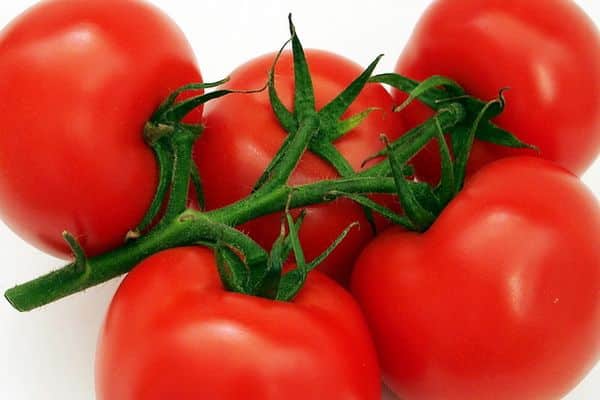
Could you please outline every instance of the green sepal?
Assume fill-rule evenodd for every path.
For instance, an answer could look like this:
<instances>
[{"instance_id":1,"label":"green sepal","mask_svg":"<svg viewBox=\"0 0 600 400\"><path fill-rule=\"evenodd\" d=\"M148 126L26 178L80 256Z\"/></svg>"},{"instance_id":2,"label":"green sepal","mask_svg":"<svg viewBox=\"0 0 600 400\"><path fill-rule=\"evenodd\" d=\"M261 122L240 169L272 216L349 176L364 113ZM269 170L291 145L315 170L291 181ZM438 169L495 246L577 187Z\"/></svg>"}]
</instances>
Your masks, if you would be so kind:
<instances>
[{"instance_id":1,"label":"green sepal","mask_svg":"<svg viewBox=\"0 0 600 400\"><path fill-rule=\"evenodd\" d=\"M454 81L448 78L441 76L433 76L418 84L413 90L408 93L408 98L401 104L394 109L395 113L401 111L407 107L416 99L423 97L429 92L436 88L443 87L446 92L446 97L450 96L454 98L464 95L464 89ZM434 96L438 96L437 91ZM437 98L436 102L440 100Z\"/></svg>"},{"instance_id":2,"label":"green sepal","mask_svg":"<svg viewBox=\"0 0 600 400\"><path fill-rule=\"evenodd\" d=\"M205 199L202 180L197 165L193 162L191 170L191 181L193 186L196 199L200 210L205 210Z\"/></svg>"},{"instance_id":3,"label":"green sepal","mask_svg":"<svg viewBox=\"0 0 600 400\"><path fill-rule=\"evenodd\" d=\"M495 125L491 120L502 113L505 104L501 93L500 98L495 100L499 105L492 110L487 111L487 115L481 120L474 137L482 141L501 146L520 149L530 149L538 152L537 147L524 142L513 134ZM484 102L475 98L466 95L461 101L470 117L470 121L473 121L489 103Z\"/></svg>"},{"instance_id":4,"label":"green sepal","mask_svg":"<svg viewBox=\"0 0 600 400\"><path fill-rule=\"evenodd\" d=\"M380 83L388 85L409 94L419 86L420 82L394 73L387 73L374 76L370 78L370 82L375 83ZM438 88L432 88L418 96L418 100L422 102L433 109L439 108L438 101L448 97L449 94Z\"/></svg>"},{"instance_id":5,"label":"green sepal","mask_svg":"<svg viewBox=\"0 0 600 400\"><path fill-rule=\"evenodd\" d=\"M395 153L391 148L386 136L381 136L388 150L388 157L397 190L397 193L405 213L415 227L417 231L424 231L432 224L436 216L422 204L422 192L414 185L409 184L402 172L402 164Z\"/></svg>"},{"instance_id":6,"label":"green sepal","mask_svg":"<svg viewBox=\"0 0 600 400\"><path fill-rule=\"evenodd\" d=\"M425 128L423 125L417 127L412 129L390 144L371 156L366 159L363 163L363 167L368 163L374 160L379 158L388 156L389 152L391 151L395 152L399 149L405 148L418 140L418 138L422 135ZM411 159L407 157L402 157L401 160L402 162L406 162ZM426 123L430 123L429 121Z\"/></svg>"},{"instance_id":7,"label":"green sepal","mask_svg":"<svg viewBox=\"0 0 600 400\"><path fill-rule=\"evenodd\" d=\"M297 119L301 120L310 115L316 113L314 90L311 76L303 47L297 35L291 13L288 17L292 44L292 48L294 63L295 92L294 101L294 113Z\"/></svg>"},{"instance_id":8,"label":"green sepal","mask_svg":"<svg viewBox=\"0 0 600 400\"><path fill-rule=\"evenodd\" d=\"M306 216L306 210L301 210L301 211L294 221L294 226L295 232L299 232ZM288 233L285 237L284 246L284 250L287 260L291 254L293 250L292 244L288 228ZM281 228L284 229L287 227L288 221L287 215L283 218L284 225L285 226Z\"/></svg>"},{"instance_id":9,"label":"green sepal","mask_svg":"<svg viewBox=\"0 0 600 400\"><path fill-rule=\"evenodd\" d=\"M269 164L253 188L253 192L259 190L268 180L272 176L272 172L282 161L292 140L292 133L296 133L299 129L299 125L294 114L285 107L276 90L275 77L275 68L285 48L291 40L290 38L280 49L275 58L270 68L268 84L268 92L272 109L279 122L284 130L289 133L286 137L279 150Z\"/></svg>"},{"instance_id":10,"label":"green sepal","mask_svg":"<svg viewBox=\"0 0 600 400\"><path fill-rule=\"evenodd\" d=\"M476 135L477 139L486 142L506 147L515 148L528 149L539 152L539 148L533 145L524 142L520 140L513 134L497 126L488 120L481 123Z\"/></svg>"},{"instance_id":11,"label":"green sepal","mask_svg":"<svg viewBox=\"0 0 600 400\"><path fill-rule=\"evenodd\" d=\"M218 90L190 98L175 104L160 115L160 122L181 122L188 114L201 105L206 103L211 100L215 99L234 93L240 93L240 91L221 89L223 90ZM256 90L252 91L244 91L244 93L256 92Z\"/></svg>"},{"instance_id":12,"label":"green sepal","mask_svg":"<svg viewBox=\"0 0 600 400\"><path fill-rule=\"evenodd\" d=\"M456 193L455 174L454 164L451 153L442 128L436 116L436 123L438 127L437 136L437 140L440 154L441 166L441 175L439 184L435 189L435 193L439 201L441 207L443 207L451 201Z\"/></svg>"},{"instance_id":13,"label":"green sepal","mask_svg":"<svg viewBox=\"0 0 600 400\"><path fill-rule=\"evenodd\" d=\"M289 25L291 36L295 83L294 100L294 109L293 113L288 110L282 102L276 91L275 80L275 71L276 65L287 43L280 49L270 69L268 84L269 95L272 109L281 125L288 135L279 150L254 186L253 192L260 190L276 175L280 172L279 170L289 157L289 149L294 142L303 124L308 123L312 124L311 120L318 117L315 107L314 89L309 69L302 45L298 37L290 13L289 18ZM278 181L287 181L288 176L284 176Z\"/></svg>"},{"instance_id":14,"label":"green sepal","mask_svg":"<svg viewBox=\"0 0 600 400\"><path fill-rule=\"evenodd\" d=\"M291 301L301 289L305 282L309 271L306 262L303 250L300 243L299 239L297 226L289 210L286 210L285 217L287 221L289 232L289 243L294 254L296 264L296 268L284 274L281 279L276 299L282 301Z\"/></svg>"},{"instance_id":15,"label":"green sepal","mask_svg":"<svg viewBox=\"0 0 600 400\"><path fill-rule=\"evenodd\" d=\"M452 153L459 159L458 155L466 152L467 160L470 155L470 150L469 146L472 121L470 126L466 123L461 124L453 129L450 133ZM455 185L454 192L456 193L463 187L458 182L464 172L459 173L457 168L462 168L456 163L455 159L454 166L454 171L455 175L454 179Z\"/></svg>"},{"instance_id":16,"label":"green sepal","mask_svg":"<svg viewBox=\"0 0 600 400\"><path fill-rule=\"evenodd\" d=\"M475 114L473 109L469 115L475 115L475 118L468 118L467 121L457 128L451 133L453 150L456 158L454 167L455 171L455 176L456 192L463 188L467 165L474 142L482 122L488 121L502 113L505 105L504 99L501 92L500 96L496 99L487 103Z\"/></svg>"},{"instance_id":17,"label":"green sepal","mask_svg":"<svg viewBox=\"0 0 600 400\"><path fill-rule=\"evenodd\" d=\"M270 299L276 299L279 288L283 267L289 255L289 251L286 250L285 236L279 236L274 243L270 252L266 267L259 279L258 284L253 291L257 296Z\"/></svg>"},{"instance_id":18,"label":"green sepal","mask_svg":"<svg viewBox=\"0 0 600 400\"><path fill-rule=\"evenodd\" d=\"M278 293L276 299L280 301L292 301L300 291L305 284L308 274L315 268L328 258L343 241L354 227L359 226L356 222L349 225L324 252L314 259L311 263L307 264L304 255L302 248L299 241L297 226L288 211L286 215L289 227L289 236L290 244L294 253L296 262L296 268L284 274L281 279Z\"/></svg>"},{"instance_id":19,"label":"green sepal","mask_svg":"<svg viewBox=\"0 0 600 400\"><path fill-rule=\"evenodd\" d=\"M276 299L282 277L283 267L289 258L292 251L292 247L290 243L290 239L286 231L287 219L282 222L280 234L272 246L266 266L266 269L255 269L253 280L254 284L253 293L258 296L271 299ZM294 222L297 231L299 230L305 216L304 210Z\"/></svg>"},{"instance_id":20,"label":"green sepal","mask_svg":"<svg viewBox=\"0 0 600 400\"><path fill-rule=\"evenodd\" d=\"M167 101L163 103L151 118L151 122L159 124L172 124L180 122L190 113L198 107L210 101L227 95L236 93L245 94L257 93L266 90L266 86L256 89L244 90L222 89L189 98L178 102L173 101L182 93L177 91L172 94ZM218 82L207 84L194 84L183 87L188 90L214 87L227 82L230 79L228 78Z\"/></svg>"},{"instance_id":21,"label":"green sepal","mask_svg":"<svg viewBox=\"0 0 600 400\"><path fill-rule=\"evenodd\" d=\"M282 276L279 285L276 300L281 301L288 302L293 300L301 289L306 279L304 271L303 272L298 266L297 268L287 272Z\"/></svg>"},{"instance_id":22,"label":"green sepal","mask_svg":"<svg viewBox=\"0 0 600 400\"><path fill-rule=\"evenodd\" d=\"M407 104L415 99L417 99L437 112L450 102L460 102L471 115L477 115L479 111L485 107L486 103L474 97L470 96L464 94L464 90L455 82L450 79L444 77L438 76L433 77L421 83L394 73L376 75L372 77L370 81L389 85L409 94L409 97L404 104L397 107L397 110L405 108ZM481 125L476 133L476 138L479 140L502 146L514 148L524 148L539 151L536 147L520 140L513 134L505 130L500 128L489 121L484 121ZM444 89L438 87L443 85Z\"/></svg>"},{"instance_id":23,"label":"green sepal","mask_svg":"<svg viewBox=\"0 0 600 400\"><path fill-rule=\"evenodd\" d=\"M360 226L358 222L353 222L339 235L329 247L312 261L308 265L308 270L309 272L313 270L326 260L345 239L352 229Z\"/></svg>"},{"instance_id":24,"label":"green sepal","mask_svg":"<svg viewBox=\"0 0 600 400\"><path fill-rule=\"evenodd\" d=\"M268 90L271 106L274 113L285 131L289 133L296 132L298 129L298 124L294 113L288 110L280 99L276 90L275 77L275 68L286 46L292 40L290 39L283 45L277 54L273 62L269 72Z\"/></svg>"},{"instance_id":25,"label":"green sepal","mask_svg":"<svg viewBox=\"0 0 600 400\"><path fill-rule=\"evenodd\" d=\"M345 135L347 133L353 130L362 124L366 118L376 111L381 111L381 109L376 107L371 107L361 112L351 116L343 120L337 122L335 128L326 133L326 138L328 142L333 142Z\"/></svg>"},{"instance_id":26,"label":"green sepal","mask_svg":"<svg viewBox=\"0 0 600 400\"><path fill-rule=\"evenodd\" d=\"M333 167L340 176L347 177L354 175L355 172L347 160L331 142L313 142L310 147L313 153L314 153L327 162Z\"/></svg>"},{"instance_id":27,"label":"green sepal","mask_svg":"<svg viewBox=\"0 0 600 400\"><path fill-rule=\"evenodd\" d=\"M225 243L230 245L232 249L239 250L239 254L243 256L245 265L251 270L258 268L263 268L268 259L268 253L254 240L236 228L226 224L215 222L204 213L199 213L195 211L191 211L185 214L180 218L192 218L198 220L202 220L213 239L217 243Z\"/></svg>"},{"instance_id":28,"label":"green sepal","mask_svg":"<svg viewBox=\"0 0 600 400\"><path fill-rule=\"evenodd\" d=\"M248 267L232 249L228 245L223 242L219 241L214 248L218 271L223 285L226 290L234 292L247 294L249 291L249 271Z\"/></svg>"},{"instance_id":29,"label":"green sepal","mask_svg":"<svg viewBox=\"0 0 600 400\"><path fill-rule=\"evenodd\" d=\"M151 225L158 215L164 202L166 201L169 187L172 179L173 162L173 157L170 150L170 145L167 138L162 138L152 142L151 147L153 150L159 173L157 187L150 205L144 216L136 228L128 232L125 239L130 240L139 238Z\"/></svg>"},{"instance_id":30,"label":"green sepal","mask_svg":"<svg viewBox=\"0 0 600 400\"><path fill-rule=\"evenodd\" d=\"M375 212L387 219L394 224L402 226L409 230L416 230L416 229L410 220L405 216L399 215L390 209L376 202L365 196L354 194L334 191L329 194L336 198L340 197L350 199L358 204Z\"/></svg>"},{"instance_id":31,"label":"green sepal","mask_svg":"<svg viewBox=\"0 0 600 400\"><path fill-rule=\"evenodd\" d=\"M537 151L536 147L519 140L516 136L492 123L491 120L501 114L505 108L506 102L504 96L504 92L508 89L502 89L499 93L498 98L490 102L485 102L471 96L466 96L461 102L471 117L471 123L477 118L484 109L488 109L478 125L475 136L478 140L506 147L526 149ZM489 110L489 103L494 103L494 106Z\"/></svg>"},{"instance_id":32,"label":"green sepal","mask_svg":"<svg viewBox=\"0 0 600 400\"><path fill-rule=\"evenodd\" d=\"M394 152L397 159L399 168L412 159L412 157L416 154L423 148L436 136L440 126L444 129L453 127L462 122L466 116L464 108L460 103L450 103L439 110L435 118L431 118L423 124L412 129L395 141L387 146L379 152L369 158L364 162L369 162L370 160L388 155L390 151ZM361 175L376 176L386 176L389 172L389 164L385 163L380 164L361 173Z\"/></svg>"},{"instance_id":33,"label":"green sepal","mask_svg":"<svg viewBox=\"0 0 600 400\"><path fill-rule=\"evenodd\" d=\"M382 55L380 55L341 93L334 99L320 110L319 114L321 121L323 139L317 136L316 140L326 140L330 142L338 138L339 132L339 127L340 119L363 90L374 70L381 59Z\"/></svg>"},{"instance_id":34,"label":"green sepal","mask_svg":"<svg viewBox=\"0 0 600 400\"><path fill-rule=\"evenodd\" d=\"M155 112L152 120L159 120L161 115L165 115L163 114L174 105L178 97L182 94L187 91L197 91L217 87L222 85L230 80L229 76L219 81L207 83L194 83L185 85L179 88L170 94L166 100L162 102Z\"/></svg>"},{"instance_id":35,"label":"green sepal","mask_svg":"<svg viewBox=\"0 0 600 400\"><path fill-rule=\"evenodd\" d=\"M437 195L432 187L428 183L424 182L420 182L408 180L406 182L418 203L433 216L437 216L442 210L443 206Z\"/></svg>"}]
</instances>

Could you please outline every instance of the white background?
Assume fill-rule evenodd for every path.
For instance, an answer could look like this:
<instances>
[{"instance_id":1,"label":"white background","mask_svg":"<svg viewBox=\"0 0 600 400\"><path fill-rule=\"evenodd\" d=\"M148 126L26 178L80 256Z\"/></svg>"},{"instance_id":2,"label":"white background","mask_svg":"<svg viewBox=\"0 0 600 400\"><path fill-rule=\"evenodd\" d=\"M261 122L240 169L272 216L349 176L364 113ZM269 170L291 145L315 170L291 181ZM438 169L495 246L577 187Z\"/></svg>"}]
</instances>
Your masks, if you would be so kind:
<instances>
[{"instance_id":1,"label":"white background","mask_svg":"<svg viewBox=\"0 0 600 400\"><path fill-rule=\"evenodd\" d=\"M387 54L378 71L391 71L400 52L419 16L431 0L385 0L371 1L337 0L305 1L257 0L203 0L199 1L169 0L152 1L174 18L186 33L195 50L206 81L219 80L241 63L260 54L276 50L288 36L286 18L288 12L293 11L298 30L306 47L317 47L334 51L366 65L380 52ZM118 282L113 281L102 286L72 297L38 311L22 314L12 310L6 302L0 299L0 398L16 400L82 400L93 399L93 365L96 337L105 311ZM24 243L0 223L0 249L2 254L1 291L62 265L61 261L48 257ZM589 400L600 397L600 365L587 378L567 399L572 400ZM0 1L0 26L4 26L12 18L36 1L30 0ZM600 198L600 162L596 162L583 179ZM578 0L579 4L600 24L600 9L598 0Z\"/></svg>"}]
</instances>

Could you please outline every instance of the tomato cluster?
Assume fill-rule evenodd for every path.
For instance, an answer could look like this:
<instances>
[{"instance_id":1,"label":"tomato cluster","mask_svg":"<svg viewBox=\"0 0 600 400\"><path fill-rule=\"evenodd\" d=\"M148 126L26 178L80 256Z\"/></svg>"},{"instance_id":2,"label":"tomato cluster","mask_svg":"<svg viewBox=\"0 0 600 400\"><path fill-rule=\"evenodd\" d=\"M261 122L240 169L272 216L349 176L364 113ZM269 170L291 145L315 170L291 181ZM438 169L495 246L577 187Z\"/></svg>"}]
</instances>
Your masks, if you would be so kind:
<instances>
[{"instance_id":1,"label":"tomato cluster","mask_svg":"<svg viewBox=\"0 0 600 400\"><path fill-rule=\"evenodd\" d=\"M600 93L600 47L600 33L572 0L436 0L424 15L397 64L397 74L369 81L377 60L366 70L339 55L319 50L303 50L290 18L292 50L262 56L240 66L220 88L205 95L203 90L224 83L204 84L190 46L176 25L154 7L138 0L55 0L34 6L0 33L0 216L18 235L50 254L76 258L69 266L5 295L18 310L31 309L133 269L115 294L99 338L96 367L96 394L100 400L205 399L380 399L380 377L402 399L558 399L572 389L600 358L600 204L578 177L600 154ZM398 82L391 94L381 82ZM433 132L421 146L415 145L425 132ZM469 160L463 175L460 159Z\"/></svg>"}]
</instances>

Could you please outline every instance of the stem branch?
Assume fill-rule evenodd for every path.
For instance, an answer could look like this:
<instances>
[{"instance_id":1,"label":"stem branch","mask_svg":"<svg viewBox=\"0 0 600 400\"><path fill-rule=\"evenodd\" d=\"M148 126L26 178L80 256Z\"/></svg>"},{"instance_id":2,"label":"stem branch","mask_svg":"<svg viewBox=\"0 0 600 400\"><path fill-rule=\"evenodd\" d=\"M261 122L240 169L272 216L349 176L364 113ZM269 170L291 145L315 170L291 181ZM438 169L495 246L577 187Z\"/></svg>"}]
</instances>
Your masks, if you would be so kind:
<instances>
[{"instance_id":1,"label":"stem branch","mask_svg":"<svg viewBox=\"0 0 600 400\"><path fill-rule=\"evenodd\" d=\"M200 242L214 242L222 237L222 231L215 230L215 224L234 226L268 214L284 210L287 204L290 193L294 193L290 207L297 208L332 200L329 192L336 191L348 193L393 193L396 189L392 178L352 178L329 181L323 181L313 184L294 187L284 186L260 196L255 195L225 208L206 213L191 210L187 210L177 217L148 234L113 251L88 259L87 268L83 274L74 262L54 272L8 290L4 296L18 311L28 311L45 305L104 282L128 272L134 266L145 258L159 251L175 247L190 245ZM228 235L227 239L235 243L235 239Z\"/></svg>"},{"instance_id":2,"label":"stem branch","mask_svg":"<svg viewBox=\"0 0 600 400\"><path fill-rule=\"evenodd\" d=\"M170 137L170 143L172 147L173 159L173 168L171 186L166 211L161 223L167 223L185 210L187 205L190 182L193 162L192 157L192 149L193 145L200 133L199 127L195 126L182 126L178 129L182 129L182 132L178 132Z\"/></svg>"},{"instance_id":3,"label":"stem branch","mask_svg":"<svg viewBox=\"0 0 600 400\"><path fill-rule=\"evenodd\" d=\"M246 236L234 234L234 227L262 216L283 211L286 207L297 208L332 201L334 192L362 195L377 193L396 193L396 186L393 178L387 176L391 174L390 164L387 159L365 171L352 177L324 181L293 187L287 186L287 180L310 141L319 130L318 118L309 115L303 122L291 142L286 155L272 171L271 179L263 187L246 198L224 208L203 213L185 208L189 186L191 166L191 147L199 132L197 128L184 125L177 127L190 130L185 134L177 134L172 142L175 150L173 179L167 211L161 223L146 235L115 250L87 260L86 269L77 268L77 263L72 263L58 270L7 291L5 297L18 311L29 311L124 274L145 258L161 250L205 242L215 243L225 237L229 243L250 253L250 257L260 259L267 253L256 250L253 243L241 238ZM391 145L398 162L403 163L409 160L437 135L440 128L449 129L462 121L466 115L461 105L452 103L440 111L436 116ZM291 203L287 203L293 191Z\"/></svg>"}]
</instances>

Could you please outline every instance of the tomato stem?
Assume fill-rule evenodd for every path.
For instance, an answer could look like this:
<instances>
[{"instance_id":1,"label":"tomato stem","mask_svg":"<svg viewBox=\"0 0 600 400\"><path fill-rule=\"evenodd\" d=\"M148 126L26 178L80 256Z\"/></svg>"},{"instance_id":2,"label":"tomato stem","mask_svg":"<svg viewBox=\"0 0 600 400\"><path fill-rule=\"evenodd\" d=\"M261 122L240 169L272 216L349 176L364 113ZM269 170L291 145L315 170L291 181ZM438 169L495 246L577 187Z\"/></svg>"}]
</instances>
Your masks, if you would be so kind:
<instances>
[{"instance_id":1,"label":"tomato stem","mask_svg":"<svg viewBox=\"0 0 600 400\"><path fill-rule=\"evenodd\" d=\"M28 311L101 283L127 272L146 257L165 249L196 244L208 245L217 251L219 268L224 285L232 290L272 298L292 298L301 286L307 272L331 252L349 232L349 228L315 261L307 265L298 241L298 231L302 218L292 220L289 210L332 201L339 197L349 198L363 206L369 216L372 210L411 230L424 230L433 222L448 200L448 185L462 183L466 162L475 137L483 136L492 142L521 146L521 142L489 121L503 109L502 99L488 104L463 94L459 86L444 77L435 77L421 83L391 73L374 77L370 81L387 83L409 92L409 100L419 99L436 111L435 116L392 143L386 143L386 148L372 158L385 157L375 165L359 173L353 170L332 143L362 121L372 110L367 110L345 120L340 120L369 80L379 57L353 82L329 104L317 111L310 74L302 47L290 17L294 59L295 83L294 111L287 110L276 93L274 64L267 85L274 113L289 135L250 195L242 200L220 209L204 212L186 208L193 169L192 146L202 130L201 126L183 124L182 119L196 107L211 99L238 92L230 90L218 90L176 103L177 97L186 90L200 90L217 84L195 84L184 86L168 98L159 108L146 127L145 140L154 147L161 173L155 197L150 208L134 235L137 239L117 249L90 259L77 254L75 261L56 271L8 290L4 296L17 310ZM407 163L433 139L443 140L442 132L450 132L458 165L452 165L447 147L442 146L443 174L446 178L437 189L445 195L441 199L429 185L406 177L411 170ZM269 253L235 227L260 217L286 210L289 234L286 238L284 230ZM343 177L299 186L290 186L288 181L306 150L312 151L330 163ZM407 215L401 216L367 198L374 193L400 194ZM281 276L282 266L291 250L296 253L299 269ZM165 214L157 225L144 235L138 236L153 222L163 205L168 196ZM85 268L81 268L82 256L85 261Z\"/></svg>"},{"instance_id":2,"label":"tomato stem","mask_svg":"<svg viewBox=\"0 0 600 400\"><path fill-rule=\"evenodd\" d=\"M458 103L452 103L443 108L433 117L428 120L423 124L411 130L394 142L390 144L390 148L394 153L397 159L400 164L405 164L430 142L434 138L435 138L440 127L444 130L450 130L457 125L463 122L466 116L464 108ZM390 160L386 159L381 162L366 170L358 174L358 176L368 177L377 176L389 176L391 172ZM385 149L376 155L377 157L387 155L389 150Z\"/></svg>"},{"instance_id":3,"label":"tomato stem","mask_svg":"<svg viewBox=\"0 0 600 400\"><path fill-rule=\"evenodd\" d=\"M166 211L161 223L170 221L186 209L188 199L193 162L192 157L192 148L196 140L199 136L203 128L200 126L177 124L175 132L169 137L169 143L171 147L171 152L173 156L173 165L169 198Z\"/></svg>"},{"instance_id":4,"label":"tomato stem","mask_svg":"<svg viewBox=\"0 0 600 400\"><path fill-rule=\"evenodd\" d=\"M350 193L393 193L396 189L392 178L364 177L323 181L313 184L294 187L284 186L252 196L224 208L204 213L189 209L183 212L177 217L136 240L112 251L87 260L87 273L82 275L74 263L41 277L8 290L4 296L16 310L29 311L112 279L127 272L145 258L161 250L203 242L215 243L220 239L241 247L248 248L248 243L241 243L242 236L233 237L234 227L227 231L215 229L217 227L236 226L262 216L285 210L289 196L293 192L290 208L297 208L334 200L328 193L335 191Z\"/></svg>"},{"instance_id":5,"label":"tomato stem","mask_svg":"<svg viewBox=\"0 0 600 400\"><path fill-rule=\"evenodd\" d=\"M266 178L260 178L264 182L258 192L269 191L276 187L286 184L291 174L294 170L299 162L301 157L306 151L312 138L319 132L319 120L315 113L304 118L300 123L298 131L294 135L290 136L291 139L282 147L280 157L277 157L267 169L269 172Z\"/></svg>"},{"instance_id":6,"label":"tomato stem","mask_svg":"<svg viewBox=\"0 0 600 400\"><path fill-rule=\"evenodd\" d=\"M290 187L282 177L289 176L310 139L318 131L318 118L308 118L296 135L291 136L293 144L288 157L278 171L278 181L268 190L262 189L235 203L217 210L202 212L190 209L177 213L185 202L189 187L191 155L190 146L194 136L193 131L182 134L175 147L181 154L178 160L180 166L173 171L178 180L173 182L173 190L167 212L161 223L147 234L117 249L87 260L87 271L82 275L74 262L56 271L8 290L5 294L6 299L19 311L29 311L112 279L127 272L146 257L165 249L201 243L217 243L220 239L243 251L248 265L264 261L266 253L249 238L233 228L262 216L284 211L288 207L292 209L333 201L344 194L355 195L365 195L377 193L395 193L397 189L394 179L390 177L391 169L389 161L385 159L363 172L351 177L321 181L311 184ZM436 135L437 124L433 118L419 128L415 129L389 146L400 162L408 160L418 152ZM458 105L449 105L438 113L437 117L441 126L448 129L463 121L466 112Z\"/></svg>"}]
</instances>

